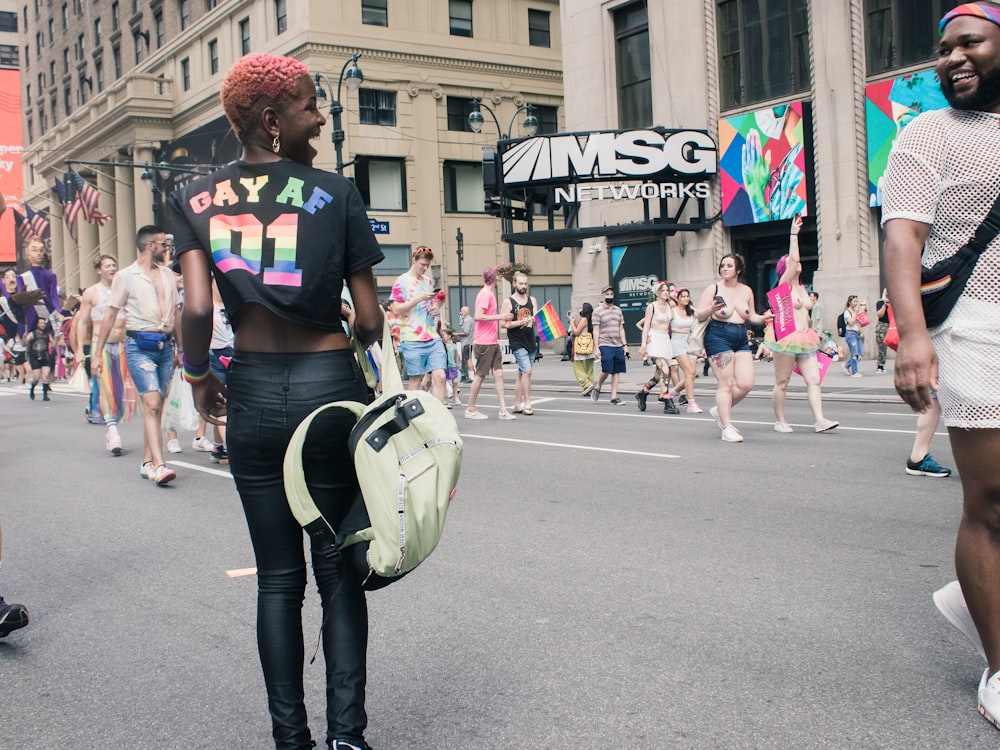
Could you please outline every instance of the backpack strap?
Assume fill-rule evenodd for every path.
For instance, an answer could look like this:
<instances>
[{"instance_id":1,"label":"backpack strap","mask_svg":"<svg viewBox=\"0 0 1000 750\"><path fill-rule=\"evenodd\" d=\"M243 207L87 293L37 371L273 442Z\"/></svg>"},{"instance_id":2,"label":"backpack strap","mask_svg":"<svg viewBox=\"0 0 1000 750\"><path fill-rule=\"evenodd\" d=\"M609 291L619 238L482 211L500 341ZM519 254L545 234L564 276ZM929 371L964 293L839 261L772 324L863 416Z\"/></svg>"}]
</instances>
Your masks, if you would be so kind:
<instances>
[{"instance_id":1,"label":"backpack strap","mask_svg":"<svg viewBox=\"0 0 1000 750\"><path fill-rule=\"evenodd\" d=\"M980 255L1000 232L1000 193L996 199L990 210L982 222L977 228L973 236L967 244Z\"/></svg>"}]
</instances>

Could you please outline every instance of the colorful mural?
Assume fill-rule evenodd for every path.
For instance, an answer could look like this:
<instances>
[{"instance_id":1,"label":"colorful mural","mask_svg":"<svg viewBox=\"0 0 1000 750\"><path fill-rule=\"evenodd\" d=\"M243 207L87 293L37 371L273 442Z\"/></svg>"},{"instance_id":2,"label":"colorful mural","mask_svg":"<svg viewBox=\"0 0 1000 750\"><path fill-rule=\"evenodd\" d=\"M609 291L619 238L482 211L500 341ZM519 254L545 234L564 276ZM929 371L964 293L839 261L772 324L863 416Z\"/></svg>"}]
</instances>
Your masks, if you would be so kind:
<instances>
[{"instance_id":1,"label":"colorful mural","mask_svg":"<svg viewBox=\"0 0 1000 750\"><path fill-rule=\"evenodd\" d=\"M948 105L940 88L937 77L932 70L868 85L866 89L866 108L869 190L869 206L881 206L881 179L885 171L889 153L898 134L914 117L923 112L944 108Z\"/></svg>"},{"instance_id":2,"label":"colorful mural","mask_svg":"<svg viewBox=\"0 0 1000 750\"><path fill-rule=\"evenodd\" d=\"M797 102L721 119L720 124L720 167L723 224L730 226L788 219L796 214L805 212L807 204L805 156L803 145L803 103Z\"/></svg>"}]
</instances>

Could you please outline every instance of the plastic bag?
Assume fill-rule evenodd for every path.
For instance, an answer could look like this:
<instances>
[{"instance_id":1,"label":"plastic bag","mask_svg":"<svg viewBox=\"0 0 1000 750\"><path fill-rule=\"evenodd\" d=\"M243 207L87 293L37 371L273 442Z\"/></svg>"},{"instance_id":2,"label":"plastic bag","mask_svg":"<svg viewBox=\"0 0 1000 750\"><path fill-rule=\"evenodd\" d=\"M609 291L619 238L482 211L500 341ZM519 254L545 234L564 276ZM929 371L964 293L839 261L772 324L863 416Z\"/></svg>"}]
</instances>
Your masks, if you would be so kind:
<instances>
[{"instance_id":1,"label":"plastic bag","mask_svg":"<svg viewBox=\"0 0 1000 750\"><path fill-rule=\"evenodd\" d=\"M194 405L192 388L183 378L179 370L174 373L163 409L162 422L163 429L170 431L195 431L199 425L199 418Z\"/></svg>"}]
</instances>

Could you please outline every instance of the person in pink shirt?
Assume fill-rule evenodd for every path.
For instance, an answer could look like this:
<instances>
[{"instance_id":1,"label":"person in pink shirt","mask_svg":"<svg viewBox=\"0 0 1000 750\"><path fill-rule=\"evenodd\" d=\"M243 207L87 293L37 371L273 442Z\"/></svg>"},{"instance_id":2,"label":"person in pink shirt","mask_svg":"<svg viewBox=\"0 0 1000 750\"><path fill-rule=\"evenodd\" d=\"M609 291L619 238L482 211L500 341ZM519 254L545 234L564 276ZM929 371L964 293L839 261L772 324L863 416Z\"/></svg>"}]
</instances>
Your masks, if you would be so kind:
<instances>
[{"instance_id":1,"label":"person in pink shirt","mask_svg":"<svg viewBox=\"0 0 1000 750\"><path fill-rule=\"evenodd\" d=\"M476 402L485 377L492 372L499 403L498 418L502 420L515 420L515 416L507 411L505 402L502 361L499 345L499 322L513 320L512 313L500 314L494 292L494 286L496 282L496 270L492 267L486 267L483 272L484 285L477 295L475 303L473 339L473 352L476 362L474 378L470 390L469 400L465 414L466 419L484 420L489 417L476 410Z\"/></svg>"}]
</instances>

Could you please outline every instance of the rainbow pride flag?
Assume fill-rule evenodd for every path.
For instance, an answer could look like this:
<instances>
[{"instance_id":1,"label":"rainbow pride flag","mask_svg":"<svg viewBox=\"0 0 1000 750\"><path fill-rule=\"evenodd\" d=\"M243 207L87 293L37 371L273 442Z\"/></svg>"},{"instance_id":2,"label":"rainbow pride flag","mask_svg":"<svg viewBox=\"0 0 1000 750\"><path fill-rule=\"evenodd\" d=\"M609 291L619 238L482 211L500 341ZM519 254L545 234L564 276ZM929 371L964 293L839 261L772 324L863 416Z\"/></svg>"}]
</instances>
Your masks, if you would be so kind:
<instances>
[{"instance_id":1,"label":"rainbow pride flag","mask_svg":"<svg viewBox=\"0 0 1000 750\"><path fill-rule=\"evenodd\" d=\"M561 337L567 336L567 331L562 323L560 318L551 301L547 301L539 310L535 315L539 337L542 342L549 342Z\"/></svg>"}]
</instances>

